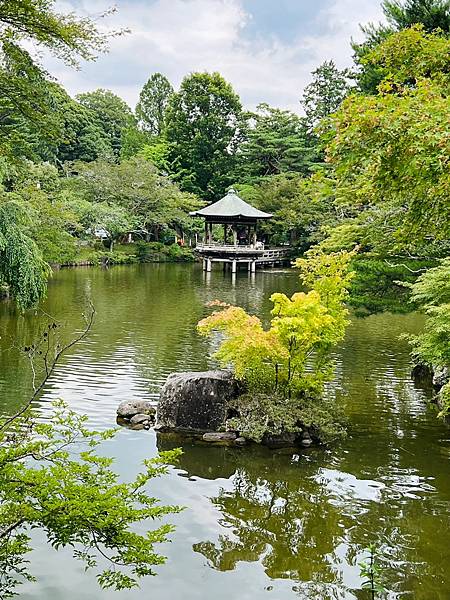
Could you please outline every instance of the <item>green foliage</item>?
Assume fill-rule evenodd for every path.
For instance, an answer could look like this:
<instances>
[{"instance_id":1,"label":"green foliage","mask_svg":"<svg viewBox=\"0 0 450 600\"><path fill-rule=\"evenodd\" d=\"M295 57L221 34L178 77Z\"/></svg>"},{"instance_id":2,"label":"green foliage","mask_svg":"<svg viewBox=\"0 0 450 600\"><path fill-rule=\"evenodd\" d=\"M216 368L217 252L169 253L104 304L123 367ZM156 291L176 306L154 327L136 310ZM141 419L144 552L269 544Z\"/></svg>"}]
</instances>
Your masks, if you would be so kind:
<instances>
[{"instance_id":1,"label":"green foliage","mask_svg":"<svg viewBox=\"0 0 450 600\"><path fill-rule=\"evenodd\" d=\"M98 25L88 18L79 18L73 13L62 14L55 9L56 2L52 0L2 0L0 4L0 85L1 92L0 103L1 120L0 129L1 137L0 152L16 158L24 154L28 156L32 155L31 145L37 136L41 140L54 141L61 133L60 116L56 113L47 74L35 59L28 53L29 44L33 43L38 47L71 66L76 65L79 58L87 60L93 59L97 53L105 50L108 35L100 32Z\"/></svg>"},{"instance_id":2,"label":"green foliage","mask_svg":"<svg viewBox=\"0 0 450 600\"><path fill-rule=\"evenodd\" d=\"M227 428L231 430L238 430L240 435L257 443L261 442L265 436L280 436L286 433L300 434L305 428L317 439L326 444L345 436L344 418L336 404L325 398L320 399L302 398L300 402L298 397L287 398L277 393L267 394L260 392L244 393L230 403L228 408L238 415L227 420Z\"/></svg>"},{"instance_id":3,"label":"green foliage","mask_svg":"<svg viewBox=\"0 0 450 600\"><path fill-rule=\"evenodd\" d=\"M303 97L301 103L305 112L306 117L306 121L310 130L317 126L320 122L338 109L344 99L348 94L351 88L349 83L350 73L347 69L339 71L332 60L325 62L312 72L313 80L310 84L305 87Z\"/></svg>"},{"instance_id":4,"label":"green foliage","mask_svg":"<svg viewBox=\"0 0 450 600\"><path fill-rule=\"evenodd\" d=\"M110 91L102 89L77 95L76 98L81 105L89 109L95 116L96 122L103 130L105 135L108 140L114 156L119 157L121 152L122 144L122 134L135 124L135 119L129 106L119 97Z\"/></svg>"},{"instance_id":5,"label":"green foliage","mask_svg":"<svg viewBox=\"0 0 450 600\"><path fill-rule=\"evenodd\" d=\"M334 204L333 189L330 180L324 172L320 170L307 179L299 174L282 174L264 178L254 185L235 185L243 199L262 210L273 214L273 218L260 225L260 230L271 244L289 243L301 252L305 251L313 244L324 239L323 229L327 224L335 222L337 216Z\"/></svg>"},{"instance_id":6,"label":"green foliage","mask_svg":"<svg viewBox=\"0 0 450 600\"><path fill-rule=\"evenodd\" d=\"M439 401L440 411L438 415L439 417L444 419L449 423L450 415L450 381L443 386L439 392Z\"/></svg>"},{"instance_id":7,"label":"green foliage","mask_svg":"<svg viewBox=\"0 0 450 600\"><path fill-rule=\"evenodd\" d=\"M120 156L121 160L130 158L142 152L142 151L147 145L152 143L153 139L152 137L148 132L139 130L135 125L122 130L121 141L121 147Z\"/></svg>"},{"instance_id":8,"label":"green foliage","mask_svg":"<svg viewBox=\"0 0 450 600\"><path fill-rule=\"evenodd\" d=\"M411 285L411 300L417 304L426 315L424 331L411 339L414 359L416 363L426 364L435 368L439 366L450 367L450 258L447 258L438 266L428 270L418 278L417 282Z\"/></svg>"},{"instance_id":9,"label":"green foliage","mask_svg":"<svg viewBox=\"0 0 450 600\"><path fill-rule=\"evenodd\" d=\"M367 55L376 47L394 33L407 29L415 25L422 25L427 34L438 31L444 35L448 35L450 31L450 2L446 0L383 0L381 4L383 12L388 24L382 24L376 25L372 23L361 27L366 36L366 40L362 43L352 43L355 62L358 68L355 77L362 92L373 94L377 92L377 88L384 76L382 70L378 65L367 60Z\"/></svg>"},{"instance_id":10,"label":"green foliage","mask_svg":"<svg viewBox=\"0 0 450 600\"><path fill-rule=\"evenodd\" d=\"M387 72L378 96L354 95L345 100L340 111L333 117L334 129L328 148L328 159L333 164L336 175L336 196L343 206L352 206L353 210L373 214L381 209L381 215L388 224L390 237L400 245L408 245L411 239L422 242L430 240L444 241L450 238L450 216L448 198L450 194L449 139L446 133L448 117L448 85L446 73L449 65L448 40L416 28L395 34L369 55Z\"/></svg>"},{"instance_id":11,"label":"green foliage","mask_svg":"<svg viewBox=\"0 0 450 600\"><path fill-rule=\"evenodd\" d=\"M137 156L115 165L105 161L96 161L88 164L78 163L74 166L78 174L67 182L68 188L86 203L87 210L95 211L91 217L91 223L104 227L115 237L132 230L148 238L158 241L163 231L170 227L188 229L192 224L192 220L187 213L201 205L191 194L180 192L179 188L166 177L161 176L155 167L141 156ZM101 221L93 216L99 212L103 217ZM86 218L82 221L87 224Z\"/></svg>"},{"instance_id":12,"label":"green foliage","mask_svg":"<svg viewBox=\"0 0 450 600\"><path fill-rule=\"evenodd\" d=\"M155 242L148 243L143 241L136 244L136 256L139 262L191 262L195 259L192 250L186 247L181 247L177 244L166 245L166 244Z\"/></svg>"},{"instance_id":13,"label":"green foliage","mask_svg":"<svg viewBox=\"0 0 450 600\"><path fill-rule=\"evenodd\" d=\"M61 135L52 143L45 145L43 151L40 144L36 149L42 158L62 163L76 160L91 161L101 157L112 157L113 153L110 141L98 119L96 113L73 99L59 86L52 84L51 92L54 109L58 116L61 128Z\"/></svg>"},{"instance_id":14,"label":"green foliage","mask_svg":"<svg viewBox=\"0 0 450 600\"><path fill-rule=\"evenodd\" d=\"M270 107L266 102L257 106L257 111L249 116L251 118L245 139L240 148L240 160L241 178L252 181L256 178L288 172L299 172L307 175L311 168L318 160L318 152L307 131L303 120L292 112Z\"/></svg>"},{"instance_id":15,"label":"green foliage","mask_svg":"<svg viewBox=\"0 0 450 600\"><path fill-rule=\"evenodd\" d=\"M360 575L364 580L361 588L370 590L372 599L375 599L378 594L386 591L386 590L383 584L383 574L384 570L380 560L380 554L374 545L372 545L366 550L368 554L368 559L360 562L358 565L360 569Z\"/></svg>"},{"instance_id":16,"label":"green foliage","mask_svg":"<svg viewBox=\"0 0 450 600\"><path fill-rule=\"evenodd\" d=\"M397 30L405 29L417 24L423 24L425 31L430 33L438 29L446 33L450 33L450 2L446 0L383 0L382 5L384 14L390 26Z\"/></svg>"},{"instance_id":17,"label":"green foliage","mask_svg":"<svg viewBox=\"0 0 450 600\"><path fill-rule=\"evenodd\" d=\"M27 215L20 204L12 200L6 200L0 197L0 283L7 285L12 295L21 309L27 308L36 304L44 295L46 291L46 281L49 274L49 269L42 256L36 244L26 233Z\"/></svg>"},{"instance_id":18,"label":"green foliage","mask_svg":"<svg viewBox=\"0 0 450 600\"><path fill-rule=\"evenodd\" d=\"M307 259L298 259L295 264L301 271L301 280L312 291L295 293L291 299L279 292L270 297L273 304L271 325L268 330L264 328L259 318L247 314L242 308L214 302L213 306L220 306L224 309L213 313L198 323L198 330L203 335L210 335L212 331L220 331L224 337L216 356L222 365L233 368L236 377L243 381L250 397L244 403L245 408L242 425L248 433L252 427L252 416L259 414L266 424L266 431L278 431L284 418L287 428L302 427L302 412L311 401L319 403L323 393L324 385L332 376L330 353L334 346L343 339L347 322L347 311L343 304L348 294L347 290L352 274L347 271L352 254L345 252L329 255L311 252ZM252 436L260 439L264 428L255 423ZM273 398L273 406L269 415L264 407L269 398ZM283 399L286 413L283 418ZM292 402L297 403L295 413Z\"/></svg>"},{"instance_id":19,"label":"green foliage","mask_svg":"<svg viewBox=\"0 0 450 600\"><path fill-rule=\"evenodd\" d=\"M169 169L169 147L167 143L164 139L156 138L151 141L151 142L144 145L140 152L140 155L153 164L161 172L167 172Z\"/></svg>"},{"instance_id":20,"label":"green foliage","mask_svg":"<svg viewBox=\"0 0 450 600\"><path fill-rule=\"evenodd\" d=\"M154 567L164 563L165 558L155 550L155 545L166 541L173 527L165 524L141 534L136 532L135 526L181 510L175 506L161 506L148 492L149 480L167 473L167 465L179 456L179 451L164 452L154 459L144 461L142 473L128 483L121 482L112 467L113 459L96 454L94 449L114 435L113 431L96 432L86 429L86 417L69 411L63 403L58 402L51 420L40 424L29 412L14 420L7 431L0 426L0 594L3 599L14 595L14 588L25 579L33 579L24 560L30 549L30 530L36 528L44 529L50 544L56 549L71 546L74 557L84 563L86 569L96 569L99 586L118 590L136 586L140 578L155 574ZM79 456L73 459L73 448L78 448Z\"/></svg>"},{"instance_id":21,"label":"green foliage","mask_svg":"<svg viewBox=\"0 0 450 600\"><path fill-rule=\"evenodd\" d=\"M374 313L386 311L398 313L410 312L413 307L410 303L410 291L404 284L415 282L420 274L433 265L433 262L425 260L405 260L388 259L368 252L357 255L352 261L352 265L355 275L350 287L349 303L358 311Z\"/></svg>"},{"instance_id":22,"label":"green foliage","mask_svg":"<svg viewBox=\"0 0 450 600\"><path fill-rule=\"evenodd\" d=\"M139 101L136 107L136 115L140 128L154 136L160 136L164 132L166 119L166 113L169 102L174 92L173 87L165 76L160 73L154 73L145 84L140 93Z\"/></svg>"},{"instance_id":23,"label":"green foliage","mask_svg":"<svg viewBox=\"0 0 450 600\"><path fill-rule=\"evenodd\" d=\"M222 77L219 73L193 73L182 80L180 90L171 97L167 113L166 137L169 144L169 160L173 176L183 190L194 193L207 200L213 200L222 196L233 180L233 173L236 166L236 152L243 133L244 121L240 99L229 84Z\"/></svg>"}]
</instances>

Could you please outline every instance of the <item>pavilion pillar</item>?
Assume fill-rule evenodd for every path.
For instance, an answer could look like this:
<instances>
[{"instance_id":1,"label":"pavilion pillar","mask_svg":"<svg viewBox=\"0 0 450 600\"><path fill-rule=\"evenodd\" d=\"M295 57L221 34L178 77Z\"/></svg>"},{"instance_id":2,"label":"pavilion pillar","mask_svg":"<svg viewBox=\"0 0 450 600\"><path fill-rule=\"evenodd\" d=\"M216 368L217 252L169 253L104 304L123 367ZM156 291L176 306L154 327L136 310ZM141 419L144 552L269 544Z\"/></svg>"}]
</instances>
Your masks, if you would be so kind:
<instances>
[{"instance_id":1,"label":"pavilion pillar","mask_svg":"<svg viewBox=\"0 0 450 600\"><path fill-rule=\"evenodd\" d=\"M224 227L224 244L227 245L228 230L228 226L225 222Z\"/></svg>"},{"instance_id":2,"label":"pavilion pillar","mask_svg":"<svg viewBox=\"0 0 450 600\"><path fill-rule=\"evenodd\" d=\"M256 271L256 260L253 260L251 263L251 272L253 275Z\"/></svg>"},{"instance_id":3,"label":"pavilion pillar","mask_svg":"<svg viewBox=\"0 0 450 600\"><path fill-rule=\"evenodd\" d=\"M232 262L232 274L236 274L237 268L237 262L238 261L234 260Z\"/></svg>"},{"instance_id":4,"label":"pavilion pillar","mask_svg":"<svg viewBox=\"0 0 450 600\"><path fill-rule=\"evenodd\" d=\"M252 239L252 244L255 249L256 247L257 238L257 234L256 230L257 226L255 223Z\"/></svg>"},{"instance_id":5,"label":"pavilion pillar","mask_svg":"<svg viewBox=\"0 0 450 600\"><path fill-rule=\"evenodd\" d=\"M212 242L212 223L210 223L208 224L207 235L207 244L209 244L209 246Z\"/></svg>"},{"instance_id":6,"label":"pavilion pillar","mask_svg":"<svg viewBox=\"0 0 450 600\"><path fill-rule=\"evenodd\" d=\"M236 246L237 246L237 228L233 223L232 227L233 231L233 245Z\"/></svg>"},{"instance_id":7,"label":"pavilion pillar","mask_svg":"<svg viewBox=\"0 0 450 600\"><path fill-rule=\"evenodd\" d=\"M208 223L205 219L205 226L204 243L207 244L208 242Z\"/></svg>"}]
</instances>

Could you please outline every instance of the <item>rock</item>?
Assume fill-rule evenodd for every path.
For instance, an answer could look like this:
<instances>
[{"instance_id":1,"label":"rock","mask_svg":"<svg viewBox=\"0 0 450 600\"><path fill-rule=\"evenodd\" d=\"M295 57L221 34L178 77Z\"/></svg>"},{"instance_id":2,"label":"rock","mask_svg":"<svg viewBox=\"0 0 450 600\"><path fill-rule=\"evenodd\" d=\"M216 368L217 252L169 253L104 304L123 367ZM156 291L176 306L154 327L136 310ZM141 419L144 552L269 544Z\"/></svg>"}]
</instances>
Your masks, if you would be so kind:
<instances>
[{"instance_id":1,"label":"rock","mask_svg":"<svg viewBox=\"0 0 450 600\"><path fill-rule=\"evenodd\" d=\"M133 415L130 419L130 424L134 425L137 424L142 423L144 426L147 422L148 424L152 418L153 417L147 414L139 413L135 415Z\"/></svg>"},{"instance_id":2,"label":"rock","mask_svg":"<svg viewBox=\"0 0 450 600\"><path fill-rule=\"evenodd\" d=\"M280 434L274 435L265 434L263 438L261 443L271 448L277 448L295 446L298 438L298 433L284 432Z\"/></svg>"},{"instance_id":3,"label":"rock","mask_svg":"<svg viewBox=\"0 0 450 600\"><path fill-rule=\"evenodd\" d=\"M216 431L224 427L227 415L227 406L230 400L236 398L239 393L239 385L231 373L227 371L215 370L215 371L175 373L169 375L161 391L157 412L157 427L160 432L175 431L183 432Z\"/></svg>"},{"instance_id":4,"label":"rock","mask_svg":"<svg viewBox=\"0 0 450 600\"><path fill-rule=\"evenodd\" d=\"M235 441L237 437L236 433L232 432L207 432L202 437L203 441L210 442L226 442Z\"/></svg>"},{"instance_id":5,"label":"rock","mask_svg":"<svg viewBox=\"0 0 450 600\"><path fill-rule=\"evenodd\" d=\"M156 411L149 401L138 400L136 401L125 401L120 404L117 409L117 413L120 417L124 418L129 419L135 415L139 414L154 415Z\"/></svg>"},{"instance_id":6,"label":"rock","mask_svg":"<svg viewBox=\"0 0 450 600\"><path fill-rule=\"evenodd\" d=\"M239 446L243 446L247 444L247 442L246 438L242 437L238 437L234 440L234 444Z\"/></svg>"},{"instance_id":7,"label":"rock","mask_svg":"<svg viewBox=\"0 0 450 600\"><path fill-rule=\"evenodd\" d=\"M305 431L302 432L300 441L300 445L305 448L310 447L313 443L313 441L311 437L309 432L305 430Z\"/></svg>"},{"instance_id":8,"label":"rock","mask_svg":"<svg viewBox=\"0 0 450 600\"><path fill-rule=\"evenodd\" d=\"M436 367L433 374L433 381L432 379L433 386L436 390L440 390L444 385L450 381L450 369L447 367Z\"/></svg>"},{"instance_id":9,"label":"rock","mask_svg":"<svg viewBox=\"0 0 450 600\"><path fill-rule=\"evenodd\" d=\"M433 374L432 370L426 365L422 364L418 364L413 367L411 372L411 376L416 383L422 383L431 384L432 380Z\"/></svg>"}]
</instances>

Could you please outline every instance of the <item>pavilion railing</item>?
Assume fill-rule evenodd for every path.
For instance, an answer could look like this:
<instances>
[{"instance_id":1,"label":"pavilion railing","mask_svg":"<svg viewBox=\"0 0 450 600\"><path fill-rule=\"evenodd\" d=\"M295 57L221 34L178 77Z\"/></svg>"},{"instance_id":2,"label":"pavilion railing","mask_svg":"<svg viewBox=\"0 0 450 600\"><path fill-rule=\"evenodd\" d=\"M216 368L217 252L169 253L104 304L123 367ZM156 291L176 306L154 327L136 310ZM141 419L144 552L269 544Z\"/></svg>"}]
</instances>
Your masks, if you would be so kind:
<instances>
[{"instance_id":1,"label":"pavilion railing","mask_svg":"<svg viewBox=\"0 0 450 600\"><path fill-rule=\"evenodd\" d=\"M257 250L264 251L264 245L260 241L255 245L226 244L222 242L217 242L205 243L199 242L196 246L196 250L208 250L210 249L219 250L223 249L224 251L229 250L237 251L242 250L242 251Z\"/></svg>"}]
</instances>

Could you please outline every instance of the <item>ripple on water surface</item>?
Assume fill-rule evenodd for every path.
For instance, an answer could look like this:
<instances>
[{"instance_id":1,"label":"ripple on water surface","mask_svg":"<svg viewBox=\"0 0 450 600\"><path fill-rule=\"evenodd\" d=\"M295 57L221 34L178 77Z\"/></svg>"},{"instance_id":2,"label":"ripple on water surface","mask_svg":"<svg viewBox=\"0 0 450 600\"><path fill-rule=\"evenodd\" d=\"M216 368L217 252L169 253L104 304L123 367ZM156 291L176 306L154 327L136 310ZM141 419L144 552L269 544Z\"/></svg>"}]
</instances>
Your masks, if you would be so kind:
<instances>
[{"instance_id":1,"label":"ripple on water surface","mask_svg":"<svg viewBox=\"0 0 450 600\"><path fill-rule=\"evenodd\" d=\"M425 392L415 387L409 378L409 348L399 334L417 332L423 323L418 315L381 315L353 319L344 342L336 352L336 377L326 392L342 401L349 420L349 438L330 449L310 449L304 452L270 451L264 448L206 448L185 443L179 467L153 484L154 492L163 502L187 506L185 511L169 520L177 525L172 544L163 546L169 561L153 579L143 582L141 590L114 594L118 600L141 598L149 594L161 600L199 600L212 595L218 600L268 598L364 599L358 565L368 544L375 543L383 552L389 599L449 600L448 564L450 540L449 434L425 402ZM229 275L215 270L206 280L197 265L147 265L109 269L65 270L54 275L44 310L62 322L68 332L82 328L81 311L90 298L98 311L92 333L65 355L38 404L44 418L50 414L50 400L62 397L76 410L88 414L94 428L114 426L117 404L124 399L146 399L156 402L161 385L171 371L206 369L215 364L209 357L215 345L195 334L195 324L206 314L205 303L216 298L241 305L267 320L270 308L269 295L280 290L290 295L297 287L297 276L289 271L259 271L254 279L240 273L233 286ZM38 534L30 570L39 577L39 584L22 586L21 597L36 600L107 599L112 594L99 591L93 575L85 574L67 550L56 554ZM0 305L0 409L10 412L26 397L30 383L28 366L17 350L36 335L35 318L17 316L8 305ZM176 443L151 432L123 430L105 445L105 452L116 457L117 468L125 479L136 473L142 460Z\"/></svg>"}]
</instances>

